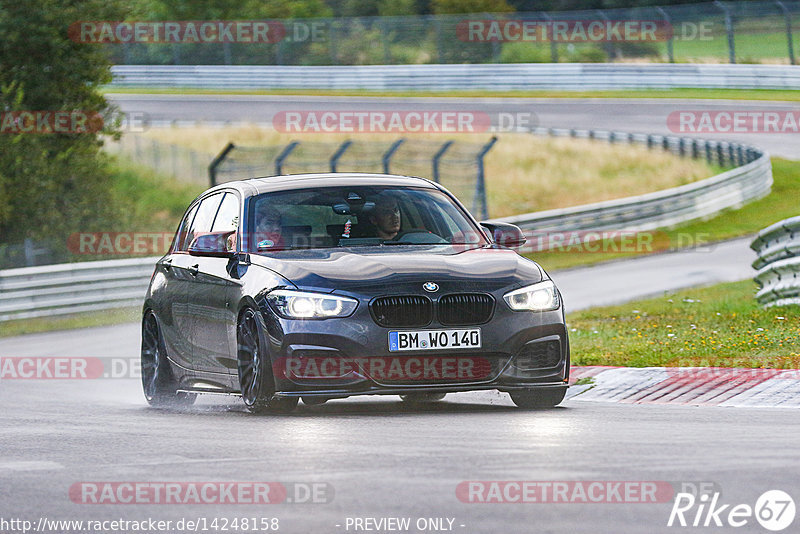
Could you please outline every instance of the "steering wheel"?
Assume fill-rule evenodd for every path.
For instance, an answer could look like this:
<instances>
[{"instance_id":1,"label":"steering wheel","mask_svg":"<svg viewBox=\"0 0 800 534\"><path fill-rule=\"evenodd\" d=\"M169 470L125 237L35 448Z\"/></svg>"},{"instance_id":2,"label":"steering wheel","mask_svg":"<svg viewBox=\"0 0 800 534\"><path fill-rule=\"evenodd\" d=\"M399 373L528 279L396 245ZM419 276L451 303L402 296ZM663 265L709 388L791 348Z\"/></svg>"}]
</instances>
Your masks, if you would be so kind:
<instances>
[{"instance_id":1,"label":"steering wheel","mask_svg":"<svg viewBox=\"0 0 800 534\"><path fill-rule=\"evenodd\" d=\"M448 242L444 238L425 229L410 229L400 233L391 240L393 241L403 243L426 244L443 244Z\"/></svg>"}]
</instances>

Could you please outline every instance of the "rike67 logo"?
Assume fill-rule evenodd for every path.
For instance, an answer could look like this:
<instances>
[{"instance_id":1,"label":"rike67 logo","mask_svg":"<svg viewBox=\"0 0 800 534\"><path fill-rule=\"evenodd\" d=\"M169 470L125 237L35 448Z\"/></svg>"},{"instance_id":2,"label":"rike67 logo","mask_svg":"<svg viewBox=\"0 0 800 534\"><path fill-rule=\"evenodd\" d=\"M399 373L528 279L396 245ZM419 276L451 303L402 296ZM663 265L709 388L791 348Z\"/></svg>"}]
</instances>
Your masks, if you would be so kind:
<instances>
[{"instance_id":1,"label":"rike67 logo","mask_svg":"<svg viewBox=\"0 0 800 534\"><path fill-rule=\"evenodd\" d=\"M756 501L754 506L742 503L734 505L720 502L720 493L695 495L691 493L677 493L667 526L696 527L729 527L738 528L753 524L753 518L764 528L771 531L782 531L793 523L796 511L795 504L791 496L780 490L769 490L762 494Z\"/></svg>"}]
</instances>

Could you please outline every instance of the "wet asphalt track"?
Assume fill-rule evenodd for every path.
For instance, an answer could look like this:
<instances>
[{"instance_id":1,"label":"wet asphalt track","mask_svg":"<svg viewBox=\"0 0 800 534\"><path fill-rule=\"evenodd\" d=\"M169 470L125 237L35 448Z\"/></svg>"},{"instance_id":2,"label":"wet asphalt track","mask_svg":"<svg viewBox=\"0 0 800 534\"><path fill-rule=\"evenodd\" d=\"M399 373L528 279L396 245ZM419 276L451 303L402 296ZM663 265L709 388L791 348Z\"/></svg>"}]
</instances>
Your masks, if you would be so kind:
<instances>
[{"instance_id":1,"label":"wet asphalt track","mask_svg":"<svg viewBox=\"0 0 800 534\"><path fill-rule=\"evenodd\" d=\"M280 518L280 532L346 532L347 518L410 517L413 525L418 518L452 518L455 533L529 532L663 532L687 530L666 526L672 502L643 503L471 504L458 500L455 489L461 481L664 481L675 485L709 483L722 490L721 502L753 504L762 492L779 488L800 499L800 423L794 410L608 404L569 399L554 411L526 412L515 409L506 395L493 392L454 394L428 410L402 405L397 397L369 397L335 401L316 407L301 406L287 416L260 417L248 415L236 399L208 396L188 409L158 410L146 407L137 378L126 377L89 380L3 380L0 384L0 519L90 519L165 520L257 517ZM746 240L736 240L703 252L670 254L553 274L570 309L621 301L627 296L654 294L681 286L749 277ZM69 488L77 482L176 482L235 481L280 482L292 490L295 484L326 484L329 501L312 504L227 505L77 504L70 499ZM119 361L138 358L138 326L134 324L0 339L1 356L87 356ZM739 532L766 532L751 519ZM732 528L689 528L693 531L728 531Z\"/></svg>"}]
</instances>

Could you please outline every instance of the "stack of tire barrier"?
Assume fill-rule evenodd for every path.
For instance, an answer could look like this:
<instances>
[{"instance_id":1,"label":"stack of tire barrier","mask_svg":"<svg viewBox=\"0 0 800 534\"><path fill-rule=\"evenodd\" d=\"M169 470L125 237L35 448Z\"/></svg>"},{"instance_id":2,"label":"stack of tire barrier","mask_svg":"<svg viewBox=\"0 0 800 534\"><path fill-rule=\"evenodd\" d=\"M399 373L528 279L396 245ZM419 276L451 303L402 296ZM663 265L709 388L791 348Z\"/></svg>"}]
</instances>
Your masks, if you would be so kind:
<instances>
[{"instance_id":1,"label":"stack of tire barrier","mask_svg":"<svg viewBox=\"0 0 800 534\"><path fill-rule=\"evenodd\" d=\"M800 304L800 216L781 221L761 230L757 236L751 244L751 248L757 252L758 257L752 264L757 271L754 279L759 288L755 298L764 306Z\"/></svg>"}]
</instances>

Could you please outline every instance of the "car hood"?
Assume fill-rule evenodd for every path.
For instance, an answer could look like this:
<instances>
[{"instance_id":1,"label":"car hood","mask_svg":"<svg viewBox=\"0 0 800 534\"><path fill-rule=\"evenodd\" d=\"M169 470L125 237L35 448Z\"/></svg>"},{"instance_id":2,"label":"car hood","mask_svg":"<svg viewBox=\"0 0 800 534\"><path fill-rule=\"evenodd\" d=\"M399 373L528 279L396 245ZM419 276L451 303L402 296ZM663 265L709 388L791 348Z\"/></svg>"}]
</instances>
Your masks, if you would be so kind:
<instances>
[{"instance_id":1,"label":"car hood","mask_svg":"<svg viewBox=\"0 0 800 534\"><path fill-rule=\"evenodd\" d=\"M520 256L512 250L496 247L484 247L467 250L449 245L423 246L360 247L312 250L283 251L267 254L251 255L251 262L276 272L302 289L329 292L333 291L372 294L389 294L401 292L422 292L422 283L435 282L443 292L456 291L493 291L498 289L535 283L543 279L543 275L537 264Z\"/></svg>"}]
</instances>

